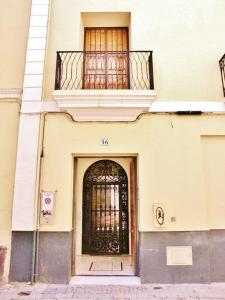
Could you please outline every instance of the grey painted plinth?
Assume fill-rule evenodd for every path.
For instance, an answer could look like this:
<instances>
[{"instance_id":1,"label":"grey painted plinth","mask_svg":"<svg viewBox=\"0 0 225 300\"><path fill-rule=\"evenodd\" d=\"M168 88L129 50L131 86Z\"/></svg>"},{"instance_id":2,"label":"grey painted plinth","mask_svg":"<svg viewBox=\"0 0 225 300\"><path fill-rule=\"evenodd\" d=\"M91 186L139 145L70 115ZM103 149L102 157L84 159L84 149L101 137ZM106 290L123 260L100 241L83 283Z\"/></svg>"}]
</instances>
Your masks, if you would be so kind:
<instances>
[{"instance_id":1,"label":"grey painted plinth","mask_svg":"<svg viewBox=\"0 0 225 300\"><path fill-rule=\"evenodd\" d=\"M208 232L142 232L140 235L140 274L142 283L206 283L210 282L210 268L209 251ZM193 256L193 266L166 266L166 246L192 246Z\"/></svg>"},{"instance_id":2,"label":"grey painted plinth","mask_svg":"<svg viewBox=\"0 0 225 300\"><path fill-rule=\"evenodd\" d=\"M211 281L214 282L225 282L225 230L213 230L209 231L209 247L210 261Z\"/></svg>"},{"instance_id":3,"label":"grey painted plinth","mask_svg":"<svg viewBox=\"0 0 225 300\"><path fill-rule=\"evenodd\" d=\"M0 245L0 282L2 279L2 277L4 273L4 265L6 257L7 247Z\"/></svg>"},{"instance_id":4,"label":"grey painted plinth","mask_svg":"<svg viewBox=\"0 0 225 300\"><path fill-rule=\"evenodd\" d=\"M38 261L38 282L57 283L68 283L71 277L71 254L72 234L69 232L40 232L39 242Z\"/></svg>"},{"instance_id":5,"label":"grey painted plinth","mask_svg":"<svg viewBox=\"0 0 225 300\"><path fill-rule=\"evenodd\" d=\"M12 247L11 254L10 269L9 280L12 281L17 281L24 282L31 281L32 265L33 238L34 234L33 232L25 232L15 231L13 232L12 233Z\"/></svg>"},{"instance_id":6,"label":"grey painted plinth","mask_svg":"<svg viewBox=\"0 0 225 300\"><path fill-rule=\"evenodd\" d=\"M211 231L189 232L145 232L140 233L140 242L138 251L139 255L138 260L139 261L140 275L142 283L197 283L220 282L225 282L225 230L209 230ZM38 256L38 268L37 281L41 282L56 283L68 283L71 277L71 266L72 236L71 232L40 232ZM12 245L9 281L30 281L32 269L33 237L34 232L12 232ZM193 254L193 266L166 266L166 246L192 246Z\"/></svg>"}]
</instances>

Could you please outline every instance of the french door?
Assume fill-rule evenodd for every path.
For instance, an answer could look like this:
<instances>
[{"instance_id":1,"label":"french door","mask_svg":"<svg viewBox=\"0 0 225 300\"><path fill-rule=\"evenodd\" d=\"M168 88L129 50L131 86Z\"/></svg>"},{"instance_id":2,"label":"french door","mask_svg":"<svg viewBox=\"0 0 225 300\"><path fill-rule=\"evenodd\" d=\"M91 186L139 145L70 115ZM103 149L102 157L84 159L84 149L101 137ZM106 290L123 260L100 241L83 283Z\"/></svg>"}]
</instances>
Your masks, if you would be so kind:
<instances>
[{"instance_id":1,"label":"french door","mask_svg":"<svg viewBox=\"0 0 225 300\"><path fill-rule=\"evenodd\" d=\"M83 183L83 215L82 254L105 255L129 254L129 227L128 204L128 179L125 171L120 165L110 160L100 160L90 166L85 173Z\"/></svg>"},{"instance_id":2,"label":"french door","mask_svg":"<svg viewBox=\"0 0 225 300\"><path fill-rule=\"evenodd\" d=\"M85 52L84 61L84 89L129 89L129 66L128 28L85 28L84 48Z\"/></svg>"}]
</instances>

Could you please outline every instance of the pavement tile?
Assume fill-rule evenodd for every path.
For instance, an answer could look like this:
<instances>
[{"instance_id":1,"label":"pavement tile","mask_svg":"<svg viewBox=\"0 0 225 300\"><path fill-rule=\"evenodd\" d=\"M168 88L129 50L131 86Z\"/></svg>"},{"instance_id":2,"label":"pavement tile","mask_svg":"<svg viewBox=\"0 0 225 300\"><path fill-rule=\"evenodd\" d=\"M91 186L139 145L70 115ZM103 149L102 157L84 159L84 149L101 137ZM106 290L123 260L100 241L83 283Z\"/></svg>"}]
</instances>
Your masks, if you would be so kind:
<instances>
[{"instance_id":1,"label":"pavement tile","mask_svg":"<svg viewBox=\"0 0 225 300\"><path fill-rule=\"evenodd\" d=\"M22 300L34 300L38 299L37 296L20 296L15 299Z\"/></svg>"},{"instance_id":2,"label":"pavement tile","mask_svg":"<svg viewBox=\"0 0 225 300\"><path fill-rule=\"evenodd\" d=\"M74 298L72 299L85 300L95 300L98 298L88 297L90 298L84 297L80 297L78 298Z\"/></svg>"},{"instance_id":3,"label":"pavement tile","mask_svg":"<svg viewBox=\"0 0 225 300\"><path fill-rule=\"evenodd\" d=\"M56 293L52 294L42 294L40 298L41 299L52 299L52 298L56 299L55 294Z\"/></svg>"},{"instance_id":4,"label":"pavement tile","mask_svg":"<svg viewBox=\"0 0 225 300\"><path fill-rule=\"evenodd\" d=\"M17 293L12 293L14 294L9 293L11 294L7 293L5 294L4 292L4 294L0 294L0 298L1 300L14 298L14 299L18 297Z\"/></svg>"},{"instance_id":5,"label":"pavement tile","mask_svg":"<svg viewBox=\"0 0 225 300\"><path fill-rule=\"evenodd\" d=\"M179 297L175 297L171 298L166 298L166 300L186 300L188 299L181 297L183 298ZM194 300L194 299L193 298L193 300Z\"/></svg>"},{"instance_id":6,"label":"pavement tile","mask_svg":"<svg viewBox=\"0 0 225 300\"><path fill-rule=\"evenodd\" d=\"M97 298L89 297L84 297L81 296L77 297L73 297L73 299L86 300L94 300Z\"/></svg>"},{"instance_id":7,"label":"pavement tile","mask_svg":"<svg viewBox=\"0 0 225 300\"><path fill-rule=\"evenodd\" d=\"M57 300L74 300L74 298L57 298Z\"/></svg>"},{"instance_id":8,"label":"pavement tile","mask_svg":"<svg viewBox=\"0 0 225 300\"><path fill-rule=\"evenodd\" d=\"M202 284L190 285L152 285L130 286L93 286L95 285L85 286L77 285L77 286L49 284L35 284L35 285L12 283L14 284L0 285L0 300L35 300L70 300L74 299L81 300L153 300L225 300L225 283L221 284L201 285ZM26 296L19 296L18 294L23 291L27 292L31 290L31 294Z\"/></svg>"},{"instance_id":9,"label":"pavement tile","mask_svg":"<svg viewBox=\"0 0 225 300\"><path fill-rule=\"evenodd\" d=\"M152 298L146 297L144 298L126 298L130 300L130 299L135 300L141 300L139 299L144 300L156 300L156 299L154 296L153 298L151 297Z\"/></svg>"},{"instance_id":10,"label":"pavement tile","mask_svg":"<svg viewBox=\"0 0 225 300\"><path fill-rule=\"evenodd\" d=\"M73 294L61 293L60 294L56 293L55 296L57 299L62 299L60 298L67 299L73 298Z\"/></svg>"}]
</instances>

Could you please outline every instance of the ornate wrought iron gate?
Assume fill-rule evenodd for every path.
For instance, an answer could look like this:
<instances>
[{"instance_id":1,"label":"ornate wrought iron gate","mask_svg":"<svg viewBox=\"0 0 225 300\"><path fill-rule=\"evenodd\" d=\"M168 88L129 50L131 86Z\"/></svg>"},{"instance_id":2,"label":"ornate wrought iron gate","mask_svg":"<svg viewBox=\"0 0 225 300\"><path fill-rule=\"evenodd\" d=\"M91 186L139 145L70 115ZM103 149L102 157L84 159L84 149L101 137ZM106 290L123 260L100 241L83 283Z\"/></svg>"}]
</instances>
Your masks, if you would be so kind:
<instances>
[{"instance_id":1,"label":"ornate wrought iron gate","mask_svg":"<svg viewBox=\"0 0 225 300\"><path fill-rule=\"evenodd\" d=\"M129 254L129 227L128 204L128 181L126 173L120 165L110 160L100 160L90 166L85 173L83 183L83 219L82 250L82 254L107 255Z\"/></svg>"}]
</instances>

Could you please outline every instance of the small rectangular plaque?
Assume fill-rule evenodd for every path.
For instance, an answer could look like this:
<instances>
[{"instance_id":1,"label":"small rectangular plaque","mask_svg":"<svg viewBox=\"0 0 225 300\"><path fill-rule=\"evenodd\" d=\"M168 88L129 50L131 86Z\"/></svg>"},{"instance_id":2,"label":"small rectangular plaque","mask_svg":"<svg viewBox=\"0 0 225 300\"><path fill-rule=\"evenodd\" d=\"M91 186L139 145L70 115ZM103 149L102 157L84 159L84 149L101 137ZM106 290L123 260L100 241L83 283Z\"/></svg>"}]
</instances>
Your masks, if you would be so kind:
<instances>
[{"instance_id":1,"label":"small rectangular plaque","mask_svg":"<svg viewBox=\"0 0 225 300\"><path fill-rule=\"evenodd\" d=\"M54 204L55 192L42 192L41 195L41 201L40 206L41 204L40 211L40 224L53 224L54 206Z\"/></svg>"},{"instance_id":2,"label":"small rectangular plaque","mask_svg":"<svg viewBox=\"0 0 225 300\"><path fill-rule=\"evenodd\" d=\"M168 246L167 249L167 264L168 266L185 265L191 265L193 264L192 253L192 246Z\"/></svg>"}]
</instances>

